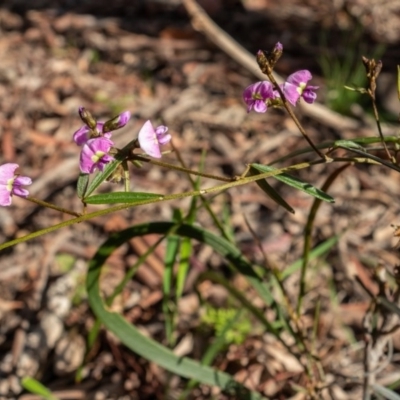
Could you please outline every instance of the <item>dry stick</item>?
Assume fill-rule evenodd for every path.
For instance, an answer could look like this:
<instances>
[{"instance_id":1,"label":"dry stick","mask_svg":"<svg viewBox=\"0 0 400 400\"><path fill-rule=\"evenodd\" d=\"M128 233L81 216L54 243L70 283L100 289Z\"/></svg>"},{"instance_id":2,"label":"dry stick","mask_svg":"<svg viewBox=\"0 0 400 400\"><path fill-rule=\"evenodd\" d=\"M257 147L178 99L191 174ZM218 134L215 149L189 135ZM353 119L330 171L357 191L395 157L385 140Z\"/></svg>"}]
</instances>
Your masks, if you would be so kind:
<instances>
[{"instance_id":1,"label":"dry stick","mask_svg":"<svg viewBox=\"0 0 400 400\"><path fill-rule=\"evenodd\" d=\"M181 0L191 18L194 29L202 33L217 46L226 53L239 64L248 70L261 80L265 80L265 76L260 70L255 59L254 55L249 52L229 35L214 23L203 9L195 0ZM338 130L352 129L356 129L360 127L360 123L357 121L339 114L330 110L321 104L317 103L309 104L300 102L299 107L304 114L325 125ZM283 83L284 79L274 72L275 80L279 83Z\"/></svg>"}]
</instances>

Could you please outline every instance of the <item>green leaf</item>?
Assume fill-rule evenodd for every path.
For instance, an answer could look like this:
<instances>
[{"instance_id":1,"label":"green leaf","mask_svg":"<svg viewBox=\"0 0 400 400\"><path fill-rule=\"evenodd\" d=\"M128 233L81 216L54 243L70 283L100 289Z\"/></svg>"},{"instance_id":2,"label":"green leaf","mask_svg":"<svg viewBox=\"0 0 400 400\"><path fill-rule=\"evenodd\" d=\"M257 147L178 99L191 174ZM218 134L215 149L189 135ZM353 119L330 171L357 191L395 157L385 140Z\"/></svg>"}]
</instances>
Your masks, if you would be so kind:
<instances>
[{"instance_id":1,"label":"green leaf","mask_svg":"<svg viewBox=\"0 0 400 400\"><path fill-rule=\"evenodd\" d=\"M295 212L293 208L279 195L279 193L274 190L271 185L270 186L266 180L259 180L255 182L270 198L278 204L283 207L288 211L294 214ZM258 173L258 171L252 166L250 166L249 172L251 176L259 174Z\"/></svg>"},{"instance_id":2,"label":"green leaf","mask_svg":"<svg viewBox=\"0 0 400 400\"><path fill-rule=\"evenodd\" d=\"M321 190L310 184L290 175L286 173L283 173L278 175L272 176L282 182L297 189L306 193L321 200L332 203L335 202L333 198ZM269 166L258 164L251 164L252 167L261 172L268 172L275 171L276 168Z\"/></svg>"},{"instance_id":3,"label":"green leaf","mask_svg":"<svg viewBox=\"0 0 400 400\"><path fill-rule=\"evenodd\" d=\"M127 347L139 355L180 376L197 380L202 383L219 387L229 395L242 400L256 400L264 398L259 394L246 388L234 380L232 376L226 373L204 365L192 359L185 357L178 357L170 350L156 341L141 334L137 328L129 323L119 314L108 311L100 294L100 282L101 268L112 252L129 240L136 236L141 236L147 234L166 234L176 227L175 223L153 223L134 226L112 235L99 249L89 264L89 270L87 276L86 285L90 306L95 315L101 320L108 330L115 334ZM254 271L252 267L242 256L239 250L224 239L200 228L187 225L180 225L174 230L174 234L198 240L213 247L213 249L228 260L238 271L244 275L260 294L264 298L272 295L267 293L260 276Z\"/></svg>"},{"instance_id":4,"label":"green leaf","mask_svg":"<svg viewBox=\"0 0 400 400\"><path fill-rule=\"evenodd\" d=\"M102 172L98 172L94 179L92 181L87 189L86 194L86 196L89 196L99 187L101 183L111 176L111 175L118 167L121 164L122 160L115 160L110 163L106 165L106 166ZM84 198L85 203L86 202L86 198Z\"/></svg>"},{"instance_id":5,"label":"green leaf","mask_svg":"<svg viewBox=\"0 0 400 400\"><path fill-rule=\"evenodd\" d=\"M338 140L333 143L333 147L339 147L349 149L357 149L365 151L366 149L362 146L354 141L348 140Z\"/></svg>"},{"instance_id":6,"label":"green leaf","mask_svg":"<svg viewBox=\"0 0 400 400\"><path fill-rule=\"evenodd\" d=\"M31 393L41 396L47 400L58 400L51 392L51 391L35 379L30 377L24 377L21 381L23 388Z\"/></svg>"},{"instance_id":7,"label":"green leaf","mask_svg":"<svg viewBox=\"0 0 400 400\"><path fill-rule=\"evenodd\" d=\"M89 181L89 174L86 174L80 173L77 184L77 194L80 199L82 199L85 197L86 191L88 187Z\"/></svg>"},{"instance_id":8,"label":"green leaf","mask_svg":"<svg viewBox=\"0 0 400 400\"><path fill-rule=\"evenodd\" d=\"M379 395L383 396L383 399L388 400L400 400L400 395L393 391L385 387L378 384L373 384L372 387L375 393Z\"/></svg>"},{"instance_id":9,"label":"green leaf","mask_svg":"<svg viewBox=\"0 0 400 400\"><path fill-rule=\"evenodd\" d=\"M163 195L150 193L140 192L113 192L107 193L94 195L89 197L85 199L85 203L90 204L104 204L127 203L136 203L145 200L153 199L157 199L161 200L163 197Z\"/></svg>"}]
</instances>

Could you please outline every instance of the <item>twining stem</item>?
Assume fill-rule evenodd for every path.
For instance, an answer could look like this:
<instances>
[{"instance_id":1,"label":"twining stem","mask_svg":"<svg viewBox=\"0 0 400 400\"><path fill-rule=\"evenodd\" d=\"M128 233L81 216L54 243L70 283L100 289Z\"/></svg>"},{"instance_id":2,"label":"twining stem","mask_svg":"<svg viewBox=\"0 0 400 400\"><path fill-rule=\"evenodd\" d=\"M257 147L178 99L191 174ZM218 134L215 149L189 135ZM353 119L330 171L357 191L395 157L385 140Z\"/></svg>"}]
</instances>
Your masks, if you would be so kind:
<instances>
[{"instance_id":1,"label":"twining stem","mask_svg":"<svg viewBox=\"0 0 400 400\"><path fill-rule=\"evenodd\" d=\"M379 135L381 139L381 141L388 157L388 159L394 163L396 163L396 161L392 155L390 153L387 147L384 139L380 121L379 114L376 104L375 95L371 94L370 93L370 97L372 102L374 117L376 121Z\"/></svg>"},{"instance_id":2,"label":"twining stem","mask_svg":"<svg viewBox=\"0 0 400 400\"><path fill-rule=\"evenodd\" d=\"M203 177L225 182L232 182L235 178L230 178L201 172L192 170L186 168L163 162L148 158L148 157L135 154L131 156L133 161L135 160L139 161L146 162L166 168L170 169L175 170L189 174Z\"/></svg>"},{"instance_id":3,"label":"twining stem","mask_svg":"<svg viewBox=\"0 0 400 400\"><path fill-rule=\"evenodd\" d=\"M56 210L66 214L68 214L76 217L80 217L81 215L82 214L72 211L66 209L47 202L41 200L30 196L29 195L26 199L31 202L41 206Z\"/></svg>"},{"instance_id":4,"label":"twining stem","mask_svg":"<svg viewBox=\"0 0 400 400\"><path fill-rule=\"evenodd\" d=\"M285 108L303 136L316 153L323 159L326 160L327 156L322 153L311 140L308 136L301 124L295 115L286 98L281 88L273 76L272 71L268 69L265 73L268 77L270 81L274 86L274 87L279 93Z\"/></svg>"}]
</instances>

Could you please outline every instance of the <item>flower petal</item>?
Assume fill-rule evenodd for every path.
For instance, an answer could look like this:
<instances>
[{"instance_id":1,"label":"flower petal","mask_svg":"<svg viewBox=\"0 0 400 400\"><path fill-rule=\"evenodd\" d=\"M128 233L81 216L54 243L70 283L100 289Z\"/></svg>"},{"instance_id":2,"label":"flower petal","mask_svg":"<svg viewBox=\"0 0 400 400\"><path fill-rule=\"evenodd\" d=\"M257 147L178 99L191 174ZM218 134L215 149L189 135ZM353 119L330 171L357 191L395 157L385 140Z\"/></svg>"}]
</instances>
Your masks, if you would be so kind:
<instances>
[{"instance_id":1,"label":"flower petal","mask_svg":"<svg viewBox=\"0 0 400 400\"><path fill-rule=\"evenodd\" d=\"M7 184L9 180L9 179L13 178L15 174L15 170L19 167L19 165L14 163L7 163L0 166L0 184Z\"/></svg>"},{"instance_id":2,"label":"flower petal","mask_svg":"<svg viewBox=\"0 0 400 400\"><path fill-rule=\"evenodd\" d=\"M25 198L29 195L29 191L28 190L23 188L19 186L14 186L12 192L12 194L17 195L17 196Z\"/></svg>"},{"instance_id":3,"label":"flower petal","mask_svg":"<svg viewBox=\"0 0 400 400\"><path fill-rule=\"evenodd\" d=\"M17 176L14 181L13 186L29 185L32 184L32 179L30 177L22 176Z\"/></svg>"},{"instance_id":4,"label":"flower petal","mask_svg":"<svg viewBox=\"0 0 400 400\"><path fill-rule=\"evenodd\" d=\"M153 126L149 120L144 124L139 132L138 137L139 144L141 149L148 155L155 158L161 158L161 153L159 144L156 132Z\"/></svg>"},{"instance_id":5,"label":"flower petal","mask_svg":"<svg viewBox=\"0 0 400 400\"><path fill-rule=\"evenodd\" d=\"M302 95L303 99L308 103L310 104L314 103L317 97L317 94L312 90L314 90L319 87L307 87L304 91Z\"/></svg>"},{"instance_id":6,"label":"flower petal","mask_svg":"<svg viewBox=\"0 0 400 400\"><path fill-rule=\"evenodd\" d=\"M90 128L86 125L84 125L75 132L73 136L73 139L76 144L80 146L84 145L86 142L92 138L92 132ZM96 129L99 135L102 131L104 124L104 122L98 122L96 125ZM109 136L104 135L104 136L110 138L112 133L108 133Z\"/></svg>"},{"instance_id":7,"label":"flower petal","mask_svg":"<svg viewBox=\"0 0 400 400\"><path fill-rule=\"evenodd\" d=\"M1 184L0 185L0 206L10 206L12 201L11 198L11 192L7 190L7 188L5 185Z\"/></svg>"},{"instance_id":8,"label":"flower petal","mask_svg":"<svg viewBox=\"0 0 400 400\"><path fill-rule=\"evenodd\" d=\"M312 76L309 70L301 70L292 74L287 78L286 82L290 83L294 85L299 86L302 84L305 84L312 79Z\"/></svg>"},{"instance_id":9,"label":"flower petal","mask_svg":"<svg viewBox=\"0 0 400 400\"><path fill-rule=\"evenodd\" d=\"M293 83L285 82L282 87L283 93L288 101L293 105L296 106L297 102L300 98L300 94L298 90L298 86L291 84Z\"/></svg>"},{"instance_id":10,"label":"flower petal","mask_svg":"<svg viewBox=\"0 0 400 400\"><path fill-rule=\"evenodd\" d=\"M265 113L267 110L267 106L265 102L266 101L260 100L255 100L253 106L254 111L258 112L259 113Z\"/></svg>"}]
</instances>

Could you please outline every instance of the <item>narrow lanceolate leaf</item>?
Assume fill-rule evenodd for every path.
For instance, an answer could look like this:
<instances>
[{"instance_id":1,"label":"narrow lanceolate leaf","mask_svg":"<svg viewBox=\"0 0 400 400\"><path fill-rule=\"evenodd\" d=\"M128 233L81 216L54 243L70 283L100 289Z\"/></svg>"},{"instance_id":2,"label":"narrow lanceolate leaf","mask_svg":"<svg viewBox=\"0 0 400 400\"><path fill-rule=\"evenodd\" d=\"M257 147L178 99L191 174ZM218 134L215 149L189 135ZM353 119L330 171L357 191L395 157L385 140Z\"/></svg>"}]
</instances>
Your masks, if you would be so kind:
<instances>
[{"instance_id":1,"label":"narrow lanceolate leaf","mask_svg":"<svg viewBox=\"0 0 400 400\"><path fill-rule=\"evenodd\" d=\"M163 195L150 193L140 192L110 192L112 193L97 194L89 197L85 199L85 203L90 204L104 204L127 203L132 203L132 204L140 202L144 200L148 200L155 199L159 200L163 199Z\"/></svg>"},{"instance_id":2,"label":"narrow lanceolate leaf","mask_svg":"<svg viewBox=\"0 0 400 400\"><path fill-rule=\"evenodd\" d=\"M339 147L349 149L356 149L364 151L366 151L366 149L362 146L354 141L348 140L338 140L333 143L333 147Z\"/></svg>"},{"instance_id":3,"label":"narrow lanceolate leaf","mask_svg":"<svg viewBox=\"0 0 400 400\"><path fill-rule=\"evenodd\" d=\"M100 185L103 182L116 170L121 163L123 161L115 160L106 165L106 166L102 172L98 172L97 174L88 187L85 195L90 196ZM86 197L84 200L85 200L86 203Z\"/></svg>"},{"instance_id":4,"label":"narrow lanceolate leaf","mask_svg":"<svg viewBox=\"0 0 400 400\"><path fill-rule=\"evenodd\" d=\"M332 203L334 202L334 199L326 193L319 189L309 183L303 181L286 173L281 174L273 176L278 180L288 185L293 187L321 200ZM269 166L258 164L251 164L252 167L261 172L268 172L275 171L276 168Z\"/></svg>"},{"instance_id":5,"label":"narrow lanceolate leaf","mask_svg":"<svg viewBox=\"0 0 400 400\"><path fill-rule=\"evenodd\" d=\"M82 199L83 198L85 197L87 188L88 188L89 178L89 174L85 174L81 173L79 176L77 184L77 193L78 197Z\"/></svg>"},{"instance_id":6,"label":"narrow lanceolate leaf","mask_svg":"<svg viewBox=\"0 0 400 400\"><path fill-rule=\"evenodd\" d=\"M295 212L293 208L280 196L278 192L277 192L270 186L266 180L259 180L255 182L270 198L278 204L283 207L288 211L294 214ZM256 175L258 174L258 170L251 166L249 171L250 175Z\"/></svg>"}]
</instances>

